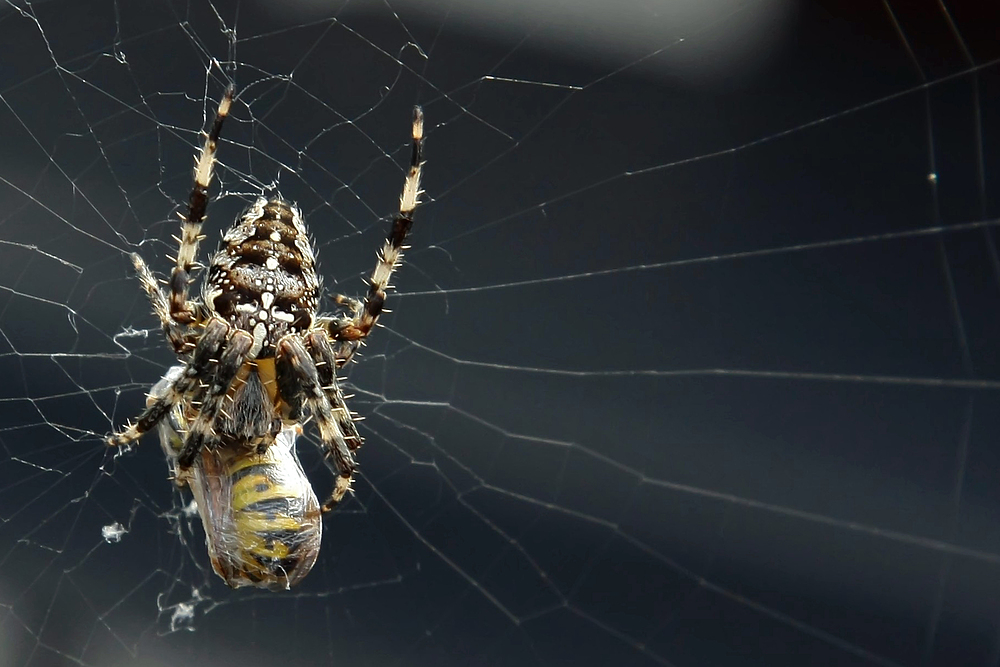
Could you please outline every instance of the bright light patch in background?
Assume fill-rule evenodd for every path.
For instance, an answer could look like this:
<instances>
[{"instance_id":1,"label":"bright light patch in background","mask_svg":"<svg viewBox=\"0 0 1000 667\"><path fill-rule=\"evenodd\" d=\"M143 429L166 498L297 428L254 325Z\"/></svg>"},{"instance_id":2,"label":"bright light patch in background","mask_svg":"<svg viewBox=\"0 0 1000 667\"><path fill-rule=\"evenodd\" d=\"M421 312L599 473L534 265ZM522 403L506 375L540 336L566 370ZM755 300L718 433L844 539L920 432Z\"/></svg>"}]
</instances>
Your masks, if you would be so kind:
<instances>
[{"instance_id":1,"label":"bright light patch in background","mask_svg":"<svg viewBox=\"0 0 1000 667\"><path fill-rule=\"evenodd\" d=\"M447 14L451 28L499 42L525 41L530 47L591 63L628 65L640 72L646 69L640 62L652 60L653 76L669 75L689 85L714 87L737 85L754 75L785 42L794 20L796 4L790 0L762 0L754 3L743 0L666 1L626 0L619 2L584 1L562 2L534 2L530 0L504 0L500 2L452 2L433 0L428 2L403 0L392 5L396 10L431 17ZM329 3L321 0L296 0L278 5L263 2L260 7L281 22L292 16L299 20L321 17L329 11ZM367 0L351 4L354 11L379 13L385 5Z\"/></svg>"}]
</instances>

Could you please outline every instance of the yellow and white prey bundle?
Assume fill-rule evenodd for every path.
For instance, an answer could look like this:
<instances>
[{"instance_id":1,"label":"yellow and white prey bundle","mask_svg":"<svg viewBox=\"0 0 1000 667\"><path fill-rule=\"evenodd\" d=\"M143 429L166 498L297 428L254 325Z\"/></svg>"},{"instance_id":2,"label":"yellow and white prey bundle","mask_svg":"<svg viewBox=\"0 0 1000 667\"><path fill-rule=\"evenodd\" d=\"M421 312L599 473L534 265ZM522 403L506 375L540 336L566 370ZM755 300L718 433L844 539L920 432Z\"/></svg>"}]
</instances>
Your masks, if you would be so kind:
<instances>
[{"instance_id":1,"label":"yellow and white prey bundle","mask_svg":"<svg viewBox=\"0 0 1000 667\"><path fill-rule=\"evenodd\" d=\"M158 426L161 445L167 457L178 485L191 488L205 530L207 547L214 571L232 587L254 586L274 590L289 589L309 573L319 555L322 532L320 504L297 458L295 444L302 427L285 425L270 446L260 453L251 447L219 447L203 450L190 468L182 472L176 462L183 445L183 436L189 421L178 405ZM184 366L175 366L151 389L150 402L160 397L183 371Z\"/></svg>"}]
</instances>

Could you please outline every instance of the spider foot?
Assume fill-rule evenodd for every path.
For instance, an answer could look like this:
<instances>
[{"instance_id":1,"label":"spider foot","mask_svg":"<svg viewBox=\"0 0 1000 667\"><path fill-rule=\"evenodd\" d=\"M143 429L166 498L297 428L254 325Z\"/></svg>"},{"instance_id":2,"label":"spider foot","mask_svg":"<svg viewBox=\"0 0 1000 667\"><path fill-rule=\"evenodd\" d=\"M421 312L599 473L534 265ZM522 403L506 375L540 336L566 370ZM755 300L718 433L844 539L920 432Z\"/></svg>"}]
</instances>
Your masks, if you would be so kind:
<instances>
[{"instance_id":1,"label":"spider foot","mask_svg":"<svg viewBox=\"0 0 1000 667\"><path fill-rule=\"evenodd\" d=\"M121 432L113 433L106 439L106 445L113 447L119 447L127 445L139 439L142 434L134 424L129 424L125 430Z\"/></svg>"},{"instance_id":2,"label":"spider foot","mask_svg":"<svg viewBox=\"0 0 1000 667\"><path fill-rule=\"evenodd\" d=\"M334 510L348 492L354 494L351 488L352 478L349 476L337 476L334 489L330 497L322 507L322 512L327 513Z\"/></svg>"}]
</instances>

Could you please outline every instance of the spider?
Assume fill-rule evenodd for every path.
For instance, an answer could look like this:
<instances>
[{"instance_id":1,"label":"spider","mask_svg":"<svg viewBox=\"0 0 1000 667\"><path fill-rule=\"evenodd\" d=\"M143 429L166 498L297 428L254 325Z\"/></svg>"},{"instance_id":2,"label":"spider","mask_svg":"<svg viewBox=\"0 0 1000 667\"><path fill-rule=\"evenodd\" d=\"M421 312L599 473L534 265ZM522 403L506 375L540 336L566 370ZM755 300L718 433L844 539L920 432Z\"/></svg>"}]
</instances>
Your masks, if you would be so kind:
<instances>
[{"instance_id":1,"label":"spider","mask_svg":"<svg viewBox=\"0 0 1000 667\"><path fill-rule=\"evenodd\" d=\"M175 264L169 279L169 299L140 255L132 254L132 262L167 339L184 365L149 401L135 423L108 437L109 446L122 446L135 441L178 408L184 417L174 423L186 431L173 463L180 481L201 456L203 465L216 451L265 454L284 429L305 423L308 415L316 422L326 462L336 468L335 486L321 510L333 510L350 490L356 467L354 453L362 443L336 374L364 342L382 314L390 276L399 263L419 200L423 160L423 112L414 106L412 121L412 152L397 212L377 259L364 301L336 294L334 300L342 312L331 315L317 314L320 288L314 253L301 211L279 197L258 199L225 233L205 276L200 299L188 299L192 274L202 267L196 263L220 133L233 102L234 88L230 84L220 102L195 164L193 188L185 214L181 214L182 230Z\"/></svg>"}]
</instances>

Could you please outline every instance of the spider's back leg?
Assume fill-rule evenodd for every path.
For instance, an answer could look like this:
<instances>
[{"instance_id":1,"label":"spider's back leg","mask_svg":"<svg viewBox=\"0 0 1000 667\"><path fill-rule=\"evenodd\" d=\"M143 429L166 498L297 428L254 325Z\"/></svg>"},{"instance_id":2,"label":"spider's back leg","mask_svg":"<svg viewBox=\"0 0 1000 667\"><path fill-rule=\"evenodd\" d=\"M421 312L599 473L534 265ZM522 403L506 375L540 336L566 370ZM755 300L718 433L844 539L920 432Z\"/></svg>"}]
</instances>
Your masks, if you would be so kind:
<instances>
[{"instance_id":1,"label":"spider's back leg","mask_svg":"<svg viewBox=\"0 0 1000 667\"><path fill-rule=\"evenodd\" d=\"M303 405L309 410L319 429L322 445L325 450L325 461L329 465L331 461L335 464L337 476L334 489L329 500L323 506L323 511L328 511L341 501L349 490L356 466L349 437L356 439L354 448L361 443L349 414L335 413L321 379L330 369L324 363L322 375L316 363L298 334L289 334L279 341L276 354L276 366L278 389L284 401L290 405ZM345 434L342 425L345 418L350 423L349 432ZM320 334L325 337L325 331Z\"/></svg>"},{"instance_id":2,"label":"spider's back leg","mask_svg":"<svg viewBox=\"0 0 1000 667\"><path fill-rule=\"evenodd\" d=\"M154 427L166 416L175 405L194 392L202 379L208 377L217 364L216 360L229 331L229 326L220 320L212 320L207 325L203 334L198 343L191 360L185 367L183 372L169 389L149 403L134 425L129 425L124 431L112 434L106 442L111 446L122 446L138 439L141 435Z\"/></svg>"}]
</instances>

